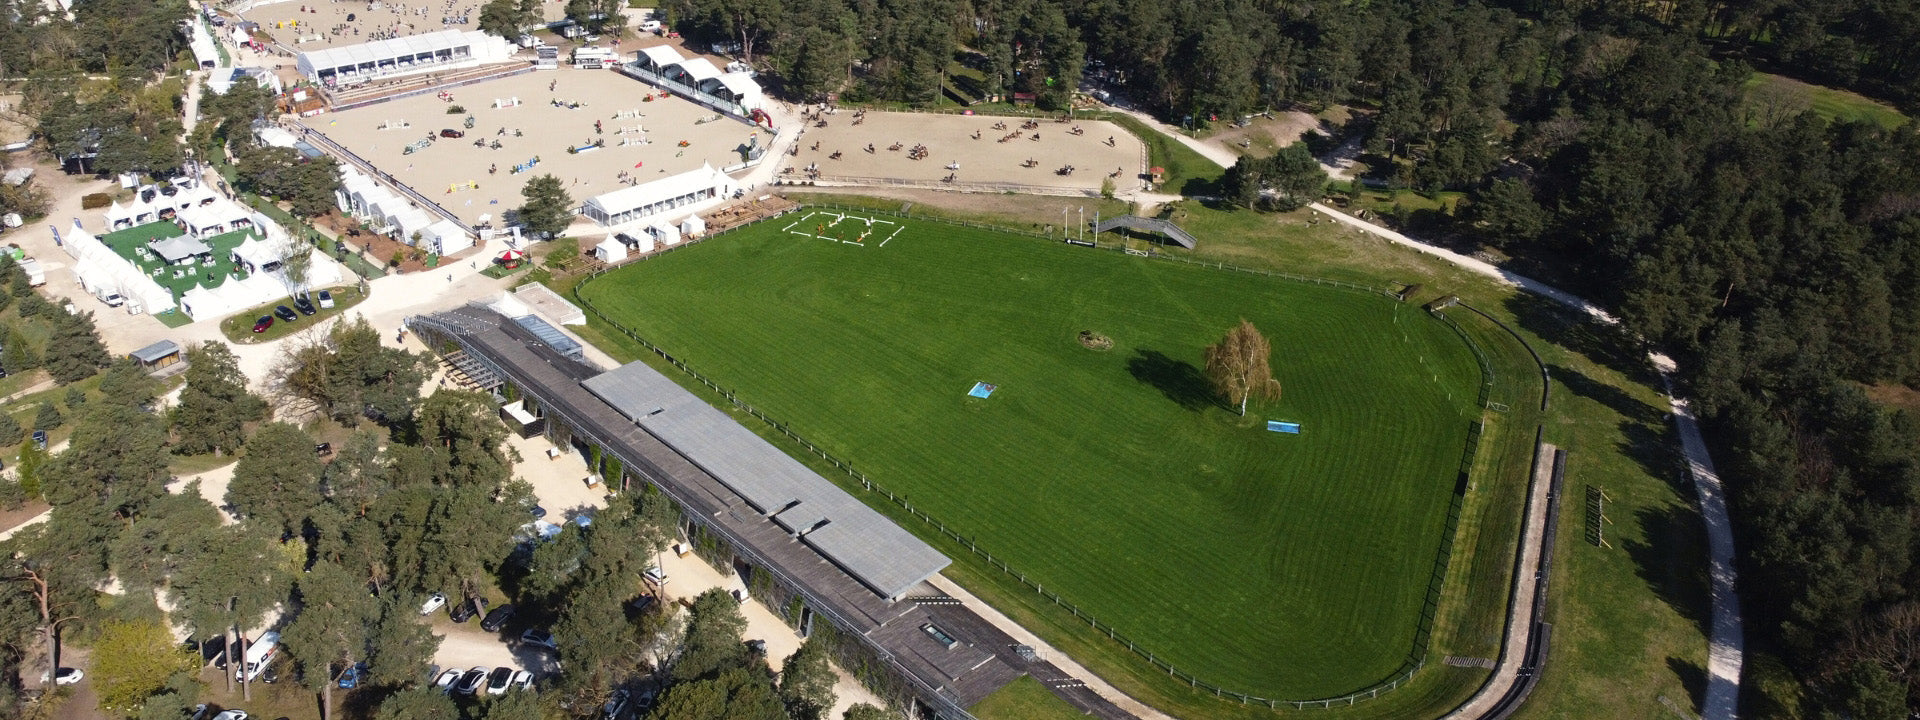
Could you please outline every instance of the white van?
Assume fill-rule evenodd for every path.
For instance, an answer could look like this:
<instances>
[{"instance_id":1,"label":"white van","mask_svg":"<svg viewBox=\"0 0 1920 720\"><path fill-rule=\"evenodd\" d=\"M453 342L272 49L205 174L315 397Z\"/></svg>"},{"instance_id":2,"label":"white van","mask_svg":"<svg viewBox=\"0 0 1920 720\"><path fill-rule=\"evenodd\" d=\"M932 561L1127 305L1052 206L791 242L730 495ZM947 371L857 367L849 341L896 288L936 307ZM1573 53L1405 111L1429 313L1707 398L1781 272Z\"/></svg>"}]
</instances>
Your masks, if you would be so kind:
<instances>
[{"instance_id":1,"label":"white van","mask_svg":"<svg viewBox=\"0 0 1920 720\"><path fill-rule=\"evenodd\" d=\"M236 672L236 681L249 682L256 678L268 665L276 655L280 636L279 632L269 631L256 640L248 644L243 663Z\"/></svg>"}]
</instances>

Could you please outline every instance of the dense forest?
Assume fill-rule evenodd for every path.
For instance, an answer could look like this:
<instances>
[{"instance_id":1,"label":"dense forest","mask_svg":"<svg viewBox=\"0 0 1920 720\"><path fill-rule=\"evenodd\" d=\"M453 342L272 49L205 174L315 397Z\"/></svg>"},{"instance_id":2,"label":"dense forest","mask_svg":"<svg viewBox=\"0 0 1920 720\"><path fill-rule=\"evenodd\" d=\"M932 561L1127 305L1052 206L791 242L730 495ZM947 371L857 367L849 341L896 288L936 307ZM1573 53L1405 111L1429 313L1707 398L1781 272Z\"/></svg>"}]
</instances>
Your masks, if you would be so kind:
<instances>
[{"instance_id":1,"label":"dense forest","mask_svg":"<svg viewBox=\"0 0 1920 720\"><path fill-rule=\"evenodd\" d=\"M1869 400L1869 389L1920 382L1920 135L1755 105L1742 89L1756 66L1850 87L1912 107L1920 98L1920 4L1890 0L1622 3L1521 0L1505 2L1170 0L670 0L668 13L690 37L733 46L781 78L789 95L933 103L947 84L982 82L982 93L1033 92L1042 106L1061 107L1082 70L1127 99L1176 123L1286 107L1354 106L1356 121L1333 132L1360 136L1379 181L1398 187L1466 192L1460 211L1421 224L1425 233L1488 246L1617 310L1637 337L1681 360L1684 387L1704 413L1735 499L1752 632L1808 686L1806 713L1897 719L1920 702L1920 564L1920 419ZM1274 161L1265 161L1228 178L1267 177ZM1229 182L1229 194L1251 199L1255 191Z\"/></svg>"}]
</instances>

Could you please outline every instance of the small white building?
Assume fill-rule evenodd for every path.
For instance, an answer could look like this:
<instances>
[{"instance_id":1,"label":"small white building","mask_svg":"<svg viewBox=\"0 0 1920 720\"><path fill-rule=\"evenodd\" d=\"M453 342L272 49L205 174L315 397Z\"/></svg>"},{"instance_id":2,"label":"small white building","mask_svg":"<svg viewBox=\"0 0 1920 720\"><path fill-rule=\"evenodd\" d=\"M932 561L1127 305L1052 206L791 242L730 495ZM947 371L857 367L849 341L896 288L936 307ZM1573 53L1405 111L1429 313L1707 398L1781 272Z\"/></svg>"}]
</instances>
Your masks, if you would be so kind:
<instances>
[{"instance_id":1,"label":"small white building","mask_svg":"<svg viewBox=\"0 0 1920 720\"><path fill-rule=\"evenodd\" d=\"M236 84L250 79L260 86L270 90L273 94L278 95L284 92L284 87L276 73L269 69L257 67L246 67L242 68L218 69L210 73L205 83L206 88L216 94L224 95Z\"/></svg>"},{"instance_id":2,"label":"small white building","mask_svg":"<svg viewBox=\"0 0 1920 720\"><path fill-rule=\"evenodd\" d=\"M625 244L609 236L601 241L594 249L593 253L597 260L610 264L620 262L627 258L628 249Z\"/></svg>"},{"instance_id":3,"label":"small white building","mask_svg":"<svg viewBox=\"0 0 1920 720\"><path fill-rule=\"evenodd\" d=\"M697 238L704 234L706 229L706 225L703 219L696 215L690 215L679 222L679 228L682 234L688 238Z\"/></svg>"},{"instance_id":4,"label":"small white building","mask_svg":"<svg viewBox=\"0 0 1920 720\"><path fill-rule=\"evenodd\" d=\"M593 46L587 46L574 49L571 56L571 62L575 69L601 69L613 66L618 63L618 54L610 49Z\"/></svg>"},{"instance_id":5,"label":"small white building","mask_svg":"<svg viewBox=\"0 0 1920 720\"><path fill-rule=\"evenodd\" d=\"M584 214L602 226L614 226L646 220L703 202L728 196L738 190L734 179L704 163L700 168L592 197L584 204Z\"/></svg>"},{"instance_id":6,"label":"small white building","mask_svg":"<svg viewBox=\"0 0 1920 720\"><path fill-rule=\"evenodd\" d=\"M423 249L444 256L466 250L474 245L474 237L461 226L418 207L410 200L400 196L349 166L341 166L341 186L336 191L336 204L342 212L356 217L377 233L391 236L408 245L416 244Z\"/></svg>"},{"instance_id":7,"label":"small white building","mask_svg":"<svg viewBox=\"0 0 1920 720\"><path fill-rule=\"evenodd\" d=\"M467 68L510 60L515 47L506 39L476 30L447 29L428 33L299 53L296 64L299 72L308 79L328 87L350 86L375 80Z\"/></svg>"}]
</instances>

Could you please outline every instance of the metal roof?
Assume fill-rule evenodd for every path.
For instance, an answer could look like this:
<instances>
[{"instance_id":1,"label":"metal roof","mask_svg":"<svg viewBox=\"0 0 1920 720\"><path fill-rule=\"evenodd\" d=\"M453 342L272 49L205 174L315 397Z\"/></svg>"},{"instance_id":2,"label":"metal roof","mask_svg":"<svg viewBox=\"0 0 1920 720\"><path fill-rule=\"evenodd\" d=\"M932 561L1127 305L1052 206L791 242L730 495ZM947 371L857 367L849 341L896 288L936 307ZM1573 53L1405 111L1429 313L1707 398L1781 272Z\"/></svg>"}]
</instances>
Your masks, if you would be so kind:
<instances>
[{"instance_id":1,"label":"metal roof","mask_svg":"<svg viewBox=\"0 0 1920 720\"><path fill-rule=\"evenodd\" d=\"M563 355L577 360L583 358L583 346L550 324L535 316L528 315L514 318L514 322L531 333L543 343Z\"/></svg>"},{"instance_id":2,"label":"metal roof","mask_svg":"<svg viewBox=\"0 0 1920 720\"><path fill-rule=\"evenodd\" d=\"M648 366L637 361L584 381L581 385L709 474L882 597L897 598L949 564L948 558L907 531Z\"/></svg>"},{"instance_id":3,"label":"metal roof","mask_svg":"<svg viewBox=\"0 0 1920 720\"><path fill-rule=\"evenodd\" d=\"M133 352L130 356L141 363L152 363L171 355L179 353L181 349L177 344L170 340L162 340Z\"/></svg>"}]
</instances>

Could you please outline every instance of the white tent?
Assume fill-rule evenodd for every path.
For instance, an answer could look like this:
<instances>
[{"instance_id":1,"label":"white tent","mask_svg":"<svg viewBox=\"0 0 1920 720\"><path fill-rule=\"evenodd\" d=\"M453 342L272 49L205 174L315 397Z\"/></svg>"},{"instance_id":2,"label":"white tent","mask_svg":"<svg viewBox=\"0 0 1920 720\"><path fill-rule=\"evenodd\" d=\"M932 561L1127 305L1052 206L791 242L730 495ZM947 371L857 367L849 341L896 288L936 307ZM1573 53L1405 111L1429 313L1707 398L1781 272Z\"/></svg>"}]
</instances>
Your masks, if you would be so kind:
<instances>
[{"instance_id":1,"label":"white tent","mask_svg":"<svg viewBox=\"0 0 1920 720\"><path fill-rule=\"evenodd\" d=\"M664 221L654 223L648 230L661 245L674 245L680 241L680 233L674 225Z\"/></svg>"},{"instance_id":2,"label":"white tent","mask_svg":"<svg viewBox=\"0 0 1920 720\"><path fill-rule=\"evenodd\" d=\"M129 311L155 313L175 308L172 294L132 264L107 247L76 220L71 229L63 238L63 248L75 259L74 272L88 292L98 294L102 291L118 293L126 299L131 306Z\"/></svg>"},{"instance_id":3,"label":"white tent","mask_svg":"<svg viewBox=\"0 0 1920 720\"><path fill-rule=\"evenodd\" d=\"M692 87L699 88L703 82L720 77L724 73L710 61L703 57L696 57L666 66L664 73L667 77Z\"/></svg>"},{"instance_id":4,"label":"white tent","mask_svg":"<svg viewBox=\"0 0 1920 720\"><path fill-rule=\"evenodd\" d=\"M296 62L298 71L309 80L326 83L356 83L375 79L471 67L482 64L508 61L514 49L506 39L476 30L447 29L438 31L353 45L338 46L300 53Z\"/></svg>"},{"instance_id":5,"label":"white tent","mask_svg":"<svg viewBox=\"0 0 1920 720\"><path fill-rule=\"evenodd\" d=\"M641 69L656 73L663 73L666 67L680 63L685 59L674 47L664 45L641 49L636 54L636 62Z\"/></svg>"},{"instance_id":6,"label":"white tent","mask_svg":"<svg viewBox=\"0 0 1920 720\"><path fill-rule=\"evenodd\" d=\"M652 216L731 194L735 185L731 178L707 164L700 168L592 197L586 201L582 213L603 226L614 226L647 219Z\"/></svg>"},{"instance_id":7,"label":"white tent","mask_svg":"<svg viewBox=\"0 0 1920 720\"><path fill-rule=\"evenodd\" d=\"M682 234L689 238L695 238L705 233L706 225L703 219L696 215L690 215L679 222L679 228Z\"/></svg>"},{"instance_id":8,"label":"white tent","mask_svg":"<svg viewBox=\"0 0 1920 720\"><path fill-rule=\"evenodd\" d=\"M596 258L603 262L614 263L627 259L627 246L609 236L596 246L593 251Z\"/></svg>"},{"instance_id":9,"label":"white tent","mask_svg":"<svg viewBox=\"0 0 1920 720\"><path fill-rule=\"evenodd\" d=\"M428 251L444 256L460 252L473 246L473 239L461 226L449 220L442 219L426 227L422 232L421 246Z\"/></svg>"}]
</instances>

